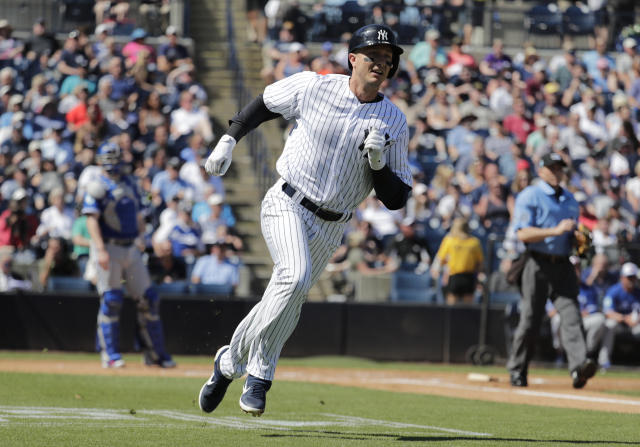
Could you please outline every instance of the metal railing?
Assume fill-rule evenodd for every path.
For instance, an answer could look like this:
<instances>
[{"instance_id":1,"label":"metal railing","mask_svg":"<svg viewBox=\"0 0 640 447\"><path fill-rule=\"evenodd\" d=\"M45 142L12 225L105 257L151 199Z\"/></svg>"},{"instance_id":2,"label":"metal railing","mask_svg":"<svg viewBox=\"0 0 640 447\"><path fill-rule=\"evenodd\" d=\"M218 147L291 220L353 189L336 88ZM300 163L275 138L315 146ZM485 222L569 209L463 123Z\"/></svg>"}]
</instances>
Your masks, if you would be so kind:
<instances>
[{"instance_id":1,"label":"metal railing","mask_svg":"<svg viewBox=\"0 0 640 447\"><path fill-rule=\"evenodd\" d=\"M256 183L263 195L274 182L276 177L275 170L271 169L271 164L269 148L265 142L265 136L259 129L255 129L246 136L245 140L248 145L252 161L253 172L256 178ZM234 40L235 31L233 23L233 16L231 4L231 0L226 0L227 14L227 37L229 48L229 66L234 74L233 90L238 106L238 111L253 99L253 95L245 85L243 70L238 58Z\"/></svg>"}]
</instances>

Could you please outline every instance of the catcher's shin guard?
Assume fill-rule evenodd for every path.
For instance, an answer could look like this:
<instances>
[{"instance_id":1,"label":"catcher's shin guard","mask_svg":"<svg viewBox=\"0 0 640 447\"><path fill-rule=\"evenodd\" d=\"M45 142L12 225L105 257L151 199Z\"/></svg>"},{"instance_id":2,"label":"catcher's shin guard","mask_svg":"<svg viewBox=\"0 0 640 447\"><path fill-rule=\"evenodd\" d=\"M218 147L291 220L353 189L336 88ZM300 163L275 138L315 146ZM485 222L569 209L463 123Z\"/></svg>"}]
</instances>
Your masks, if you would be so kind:
<instances>
[{"instance_id":1,"label":"catcher's shin guard","mask_svg":"<svg viewBox=\"0 0 640 447\"><path fill-rule=\"evenodd\" d=\"M150 287L146 290L142 299L138 300L137 314L138 338L145 355L145 363L163 365L172 363L170 355L166 352L162 324L159 314L159 298L155 289Z\"/></svg>"},{"instance_id":2,"label":"catcher's shin guard","mask_svg":"<svg viewBox=\"0 0 640 447\"><path fill-rule=\"evenodd\" d=\"M103 293L99 310L97 324L97 339L100 350L105 358L109 360L117 360L121 359L119 347L119 318L123 303L123 294L121 290L110 290Z\"/></svg>"}]
</instances>

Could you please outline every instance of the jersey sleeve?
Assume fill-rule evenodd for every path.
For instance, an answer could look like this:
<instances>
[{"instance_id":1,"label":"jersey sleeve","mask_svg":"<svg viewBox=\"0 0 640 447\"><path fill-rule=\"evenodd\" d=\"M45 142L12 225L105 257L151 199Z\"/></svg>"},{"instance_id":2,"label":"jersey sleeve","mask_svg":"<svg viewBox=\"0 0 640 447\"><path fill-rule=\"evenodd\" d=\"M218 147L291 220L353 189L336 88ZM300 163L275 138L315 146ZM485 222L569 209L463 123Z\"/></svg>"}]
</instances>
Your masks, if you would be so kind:
<instances>
[{"instance_id":1,"label":"jersey sleeve","mask_svg":"<svg viewBox=\"0 0 640 447\"><path fill-rule=\"evenodd\" d=\"M513 229L516 234L518 230L529 227L535 226L535 214L532 208L536 205L532 203L534 198L532 192L534 191L528 187L519 194L516 199L514 208L513 225Z\"/></svg>"},{"instance_id":2,"label":"jersey sleeve","mask_svg":"<svg viewBox=\"0 0 640 447\"><path fill-rule=\"evenodd\" d=\"M321 76L313 72L305 71L285 78L267 86L264 91L263 100L266 106L271 112L278 113L288 120L298 116L299 107L302 100L302 94L315 77Z\"/></svg>"}]
</instances>

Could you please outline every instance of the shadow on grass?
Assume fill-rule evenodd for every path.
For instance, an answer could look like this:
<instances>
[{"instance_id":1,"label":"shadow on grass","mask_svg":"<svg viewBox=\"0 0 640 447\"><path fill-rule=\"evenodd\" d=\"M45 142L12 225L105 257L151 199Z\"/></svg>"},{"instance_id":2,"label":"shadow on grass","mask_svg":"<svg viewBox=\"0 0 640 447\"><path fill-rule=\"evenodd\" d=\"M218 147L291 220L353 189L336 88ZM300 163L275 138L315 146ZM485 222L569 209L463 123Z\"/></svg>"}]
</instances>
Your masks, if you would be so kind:
<instances>
[{"instance_id":1,"label":"shadow on grass","mask_svg":"<svg viewBox=\"0 0 640 447\"><path fill-rule=\"evenodd\" d=\"M346 432L324 431L302 432L299 431L294 433L286 433L268 434L261 436L267 438L290 438L294 437L307 438L325 438L346 440L361 441L371 439L379 439L386 438L390 441L405 442L436 442L444 443L468 441L482 442L527 443L546 443L576 445L604 445L608 446L613 445L640 446L640 442L603 440L545 439L510 438L486 436L407 436L384 433L352 433Z\"/></svg>"}]
</instances>

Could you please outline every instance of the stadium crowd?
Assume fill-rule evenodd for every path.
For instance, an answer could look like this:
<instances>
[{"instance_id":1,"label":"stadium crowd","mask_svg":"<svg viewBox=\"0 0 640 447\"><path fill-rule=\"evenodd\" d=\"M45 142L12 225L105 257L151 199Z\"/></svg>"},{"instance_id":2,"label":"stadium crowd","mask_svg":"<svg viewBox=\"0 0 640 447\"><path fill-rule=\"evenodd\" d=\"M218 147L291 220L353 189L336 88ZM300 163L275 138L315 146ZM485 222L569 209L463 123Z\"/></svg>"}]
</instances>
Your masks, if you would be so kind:
<instances>
[{"instance_id":1,"label":"stadium crowd","mask_svg":"<svg viewBox=\"0 0 640 447\"><path fill-rule=\"evenodd\" d=\"M61 289L73 284L65 279L74 278L76 285L95 282L95 264L89 255L90 242L85 217L80 212L83 196L91 182L100 171L94 160L98 146L108 141L117 143L122 152L122 161L128 172L139 180L145 203L146 234L139 246L144 249L153 280L159 285L179 281L190 282L192 269L197 275L192 279L199 284L214 282L232 288L237 284L243 243L234 231L235 217L226 201L222 179L205 175L203 164L214 136L207 106L207 91L196 81L196 71L189 50L180 43L178 29L167 26L159 45L147 44L147 31L126 21L126 15L105 13L95 26L73 30L59 43L47 29L44 20L37 20L28 39L13 39L11 23L0 19L0 241L3 263L0 285L1 290L24 289L43 290L56 288L56 280L62 280ZM122 7L123 2L113 2L112 7ZM222 263L229 268L216 268Z\"/></svg>"}]
</instances>

